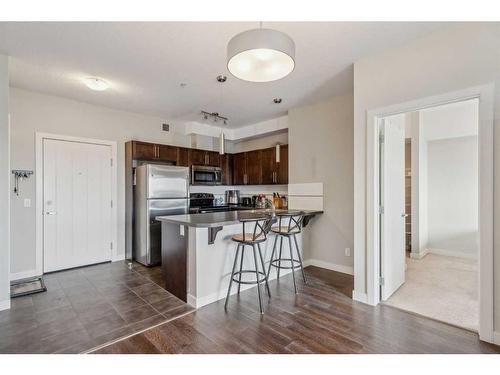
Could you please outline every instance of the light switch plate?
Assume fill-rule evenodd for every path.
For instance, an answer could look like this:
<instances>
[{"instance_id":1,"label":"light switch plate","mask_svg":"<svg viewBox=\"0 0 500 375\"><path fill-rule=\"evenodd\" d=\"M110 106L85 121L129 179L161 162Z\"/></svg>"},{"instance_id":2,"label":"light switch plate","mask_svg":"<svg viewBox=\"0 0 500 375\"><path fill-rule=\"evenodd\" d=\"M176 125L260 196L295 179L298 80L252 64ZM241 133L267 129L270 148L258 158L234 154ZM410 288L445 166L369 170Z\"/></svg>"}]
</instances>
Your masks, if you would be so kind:
<instances>
[{"instance_id":1,"label":"light switch plate","mask_svg":"<svg viewBox=\"0 0 500 375\"><path fill-rule=\"evenodd\" d=\"M345 255L346 257L350 257L351 255L351 249L349 248L345 248Z\"/></svg>"},{"instance_id":2,"label":"light switch plate","mask_svg":"<svg viewBox=\"0 0 500 375\"><path fill-rule=\"evenodd\" d=\"M25 198L24 201L24 207L28 208L31 207L31 199L27 198Z\"/></svg>"}]
</instances>

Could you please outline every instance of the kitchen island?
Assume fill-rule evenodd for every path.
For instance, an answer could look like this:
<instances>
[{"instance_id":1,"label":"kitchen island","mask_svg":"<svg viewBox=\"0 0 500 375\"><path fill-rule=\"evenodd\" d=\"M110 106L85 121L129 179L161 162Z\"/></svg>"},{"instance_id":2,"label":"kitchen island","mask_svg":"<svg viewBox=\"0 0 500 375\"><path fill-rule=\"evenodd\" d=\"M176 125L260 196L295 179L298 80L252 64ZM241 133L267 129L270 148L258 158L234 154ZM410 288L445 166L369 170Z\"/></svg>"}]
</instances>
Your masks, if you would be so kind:
<instances>
[{"instance_id":1,"label":"kitchen island","mask_svg":"<svg viewBox=\"0 0 500 375\"><path fill-rule=\"evenodd\" d=\"M167 290L179 298L197 308L224 298L226 295L237 244L231 240L232 235L242 232L241 219L255 219L272 214L302 211L305 215L303 226L307 226L310 219L323 211L256 209L252 210L161 216L156 218L162 224L162 272ZM268 267L274 240L274 235L270 234L268 240L261 245L266 268ZM254 265L252 251L246 251L243 262L244 268L253 269ZM283 244L283 254L289 255L288 244L286 240ZM276 271L274 266L269 277L270 281L276 277ZM302 237L299 233L297 240L302 251ZM241 285L243 291L256 285ZM281 270L282 276L291 270Z\"/></svg>"}]
</instances>

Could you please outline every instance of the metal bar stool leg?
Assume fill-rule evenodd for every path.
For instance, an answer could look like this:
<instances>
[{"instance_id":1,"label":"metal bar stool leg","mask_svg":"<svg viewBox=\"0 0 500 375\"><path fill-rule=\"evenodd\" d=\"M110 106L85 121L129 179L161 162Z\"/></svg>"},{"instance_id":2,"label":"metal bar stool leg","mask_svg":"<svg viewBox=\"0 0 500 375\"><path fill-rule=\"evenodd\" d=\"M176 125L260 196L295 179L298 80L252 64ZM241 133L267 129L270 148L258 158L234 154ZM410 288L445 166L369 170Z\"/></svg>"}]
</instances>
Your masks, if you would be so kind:
<instances>
[{"instance_id":1,"label":"metal bar stool leg","mask_svg":"<svg viewBox=\"0 0 500 375\"><path fill-rule=\"evenodd\" d=\"M252 244L253 250L254 260L255 266L255 270L257 281L257 288L258 292L259 304L261 314L263 314L262 300L261 296L260 283L260 278L259 269L258 265L256 251L255 246L256 245Z\"/></svg>"},{"instance_id":2,"label":"metal bar stool leg","mask_svg":"<svg viewBox=\"0 0 500 375\"><path fill-rule=\"evenodd\" d=\"M237 260L240 248L240 244L238 244L237 249L235 256L235 260L234 261L230 278L230 281L227 294L225 303L224 308L227 309L228 300L230 293L233 281L233 279L236 267Z\"/></svg>"},{"instance_id":3,"label":"metal bar stool leg","mask_svg":"<svg viewBox=\"0 0 500 375\"><path fill-rule=\"evenodd\" d=\"M295 293L297 294L297 289L295 277L295 273L293 257L292 244L290 236L288 236L289 248L290 252L290 256L291 268L293 280Z\"/></svg>"},{"instance_id":4,"label":"metal bar stool leg","mask_svg":"<svg viewBox=\"0 0 500 375\"><path fill-rule=\"evenodd\" d=\"M267 274L267 278L269 279L270 272L276 249L277 242L278 236L275 236L275 239L272 252Z\"/></svg>"},{"instance_id":5,"label":"metal bar stool leg","mask_svg":"<svg viewBox=\"0 0 500 375\"><path fill-rule=\"evenodd\" d=\"M242 245L240 263L240 271L239 275L238 290L238 294L240 294L241 285L242 271L243 262L244 256L245 245L243 243Z\"/></svg>"},{"instance_id":6,"label":"metal bar stool leg","mask_svg":"<svg viewBox=\"0 0 500 375\"><path fill-rule=\"evenodd\" d=\"M260 259L262 265L262 269L265 274L265 265L264 263L261 249L260 244L257 244L259 253ZM269 289L268 278L266 274L265 277L265 282L267 291L269 298L271 298L270 287Z\"/></svg>"},{"instance_id":7,"label":"metal bar stool leg","mask_svg":"<svg viewBox=\"0 0 500 375\"><path fill-rule=\"evenodd\" d=\"M305 284L307 284L307 281L303 267L302 259L299 248L298 244L295 233L293 236L296 247L297 252L301 270L303 278Z\"/></svg>"},{"instance_id":8,"label":"metal bar stool leg","mask_svg":"<svg viewBox=\"0 0 500 375\"><path fill-rule=\"evenodd\" d=\"M278 267L277 274L277 278L278 280L280 276L281 262L282 254L283 240L283 236L280 236L280 249L279 256Z\"/></svg>"}]
</instances>

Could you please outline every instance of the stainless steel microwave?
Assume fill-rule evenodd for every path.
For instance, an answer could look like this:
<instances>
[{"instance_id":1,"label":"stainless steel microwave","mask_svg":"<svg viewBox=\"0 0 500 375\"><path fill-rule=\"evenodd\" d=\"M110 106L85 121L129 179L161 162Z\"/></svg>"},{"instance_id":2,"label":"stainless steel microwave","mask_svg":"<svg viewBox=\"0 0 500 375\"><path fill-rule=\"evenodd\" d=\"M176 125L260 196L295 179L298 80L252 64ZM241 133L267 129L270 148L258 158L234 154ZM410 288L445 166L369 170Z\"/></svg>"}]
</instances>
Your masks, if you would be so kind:
<instances>
[{"instance_id":1,"label":"stainless steel microwave","mask_svg":"<svg viewBox=\"0 0 500 375\"><path fill-rule=\"evenodd\" d=\"M201 166L193 165L191 172L191 185L222 185L222 168L218 167L210 166Z\"/></svg>"}]
</instances>

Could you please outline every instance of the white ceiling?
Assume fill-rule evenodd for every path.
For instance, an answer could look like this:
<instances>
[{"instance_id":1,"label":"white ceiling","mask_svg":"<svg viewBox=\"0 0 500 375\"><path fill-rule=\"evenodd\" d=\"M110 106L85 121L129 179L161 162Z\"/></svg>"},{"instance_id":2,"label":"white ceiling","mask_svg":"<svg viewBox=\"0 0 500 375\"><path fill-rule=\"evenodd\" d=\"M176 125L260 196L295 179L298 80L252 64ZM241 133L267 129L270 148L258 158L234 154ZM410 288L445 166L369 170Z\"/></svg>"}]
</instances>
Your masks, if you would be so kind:
<instances>
[{"instance_id":1,"label":"white ceiling","mask_svg":"<svg viewBox=\"0 0 500 375\"><path fill-rule=\"evenodd\" d=\"M334 95L352 92L352 63L360 58L406 42L447 26L443 23L312 23L306 22L264 23L264 27L274 28L289 34L296 42L296 68L287 78L271 83L248 83L232 77L226 69L226 45L232 36L247 29L258 27L258 22L171 22L149 23L11 23L1 22L0 27L0 50L11 56L11 86L65 97L114 108L179 120L200 120L199 110L215 111L230 117L230 126L237 127L282 115L290 108L309 103ZM110 81L113 89L103 92L91 91L82 84L81 77L98 76ZM223 88L223 104L221 104L221 86L214 77L222 73L229 77ZM283 97L281 105L272 104L273 97ZM187 83L186 87L180 88L180 82Z\"/></svg>"}]
</instances>

